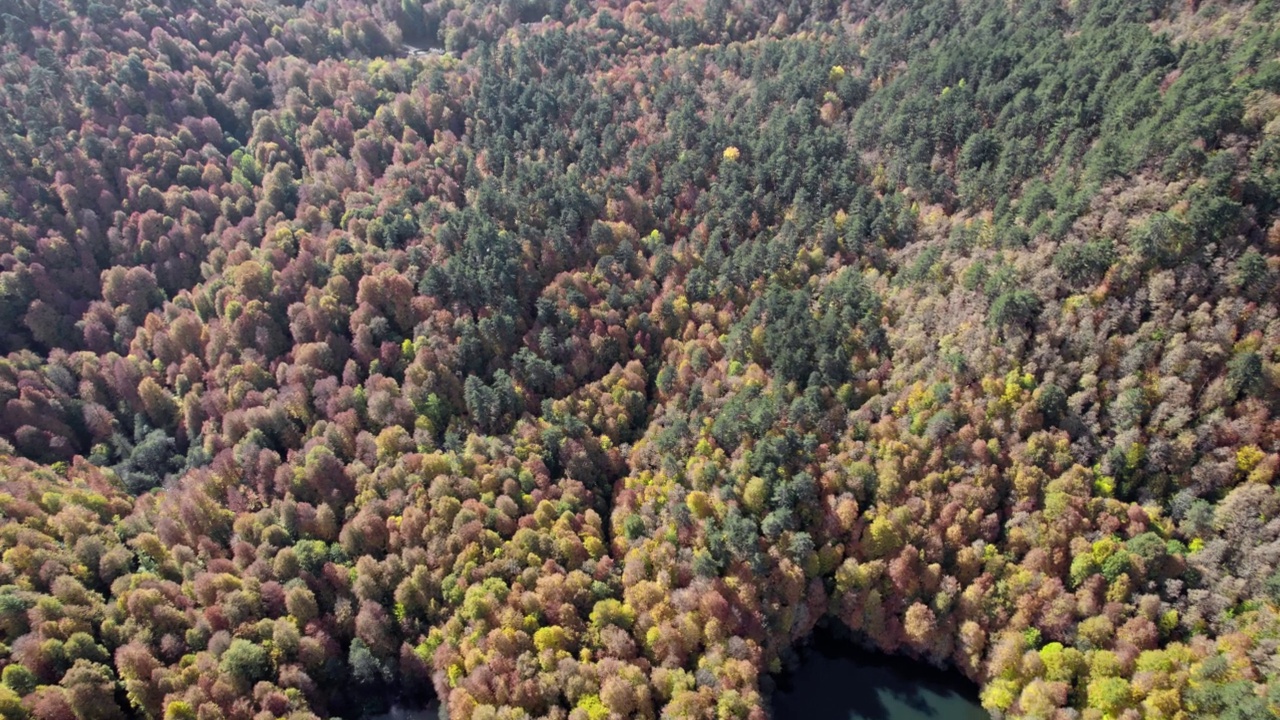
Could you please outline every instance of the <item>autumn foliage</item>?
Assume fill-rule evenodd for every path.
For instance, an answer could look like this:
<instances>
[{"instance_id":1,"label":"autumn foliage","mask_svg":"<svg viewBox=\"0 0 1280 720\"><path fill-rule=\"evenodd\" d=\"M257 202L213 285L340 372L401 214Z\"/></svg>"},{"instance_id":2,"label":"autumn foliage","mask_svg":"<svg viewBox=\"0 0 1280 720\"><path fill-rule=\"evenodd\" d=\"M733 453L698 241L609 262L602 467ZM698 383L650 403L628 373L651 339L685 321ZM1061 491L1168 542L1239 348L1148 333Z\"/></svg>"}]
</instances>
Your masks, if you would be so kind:
<instances>
[{"instance_id":1,"label":"autumn foliage","mask_svg":"<svg viewBox=\"0 0 1280 720\"><path fill-rule=\"evenodd\" d=\"M1271 2L996 2L611 2L11 0L0 11L0 716L6 720L246 720L361 716L394 699L440 698L453 718L766 718L770 682L821 623L841 623L867 646L957 670L982 687L982 704L996 716L1042 718L1255 718L1280 715L1280 492L1280 305L1280 43Z\"/></svg>"}]
</instances>

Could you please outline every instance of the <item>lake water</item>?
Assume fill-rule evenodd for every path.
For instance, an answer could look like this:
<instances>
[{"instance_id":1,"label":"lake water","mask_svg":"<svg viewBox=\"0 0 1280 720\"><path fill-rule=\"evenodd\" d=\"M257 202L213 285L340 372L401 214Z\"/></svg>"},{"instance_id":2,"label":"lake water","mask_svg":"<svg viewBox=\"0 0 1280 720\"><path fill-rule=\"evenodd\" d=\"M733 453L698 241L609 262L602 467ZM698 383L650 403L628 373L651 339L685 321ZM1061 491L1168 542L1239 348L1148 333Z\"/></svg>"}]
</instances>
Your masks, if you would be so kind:
<instances>
[{"instance_id":1,"label":"lake water","mask_svg":"<svg viewBox=\"0 0 1280 720\"><path fill-rule=\"evenodd\" d=\"M772 717L776 720L990 720L990 715L981 708L976 687L957 673L941 671L924 664L862 650L850 642L819 636L811 646L801 651L799 664L795 669L778 677L772 703Z\"/></svg>"},{"instance_id":2,"label":"lake water","mask_svg":"<svg viewBox=\"0 0 1280 720\"><path fill-rule=\"evenodd\" d=\"M401 50L404 55L415 57L431 56L445 54L443 48L421 44L411 44L406 42L402 43Z\"/></svg>"},{"instance_id":3,"label":"lake water","mask_svg":"<svg viewBox=\"0 0 1280 720\"><path fill-rule=\"evenodd\" d=\"M424 706L409 708L394 703L386 713L375 715L367 716L365 720L442 720L442 716L438 702L433 701Z\"/></svg>"}]
</instances>

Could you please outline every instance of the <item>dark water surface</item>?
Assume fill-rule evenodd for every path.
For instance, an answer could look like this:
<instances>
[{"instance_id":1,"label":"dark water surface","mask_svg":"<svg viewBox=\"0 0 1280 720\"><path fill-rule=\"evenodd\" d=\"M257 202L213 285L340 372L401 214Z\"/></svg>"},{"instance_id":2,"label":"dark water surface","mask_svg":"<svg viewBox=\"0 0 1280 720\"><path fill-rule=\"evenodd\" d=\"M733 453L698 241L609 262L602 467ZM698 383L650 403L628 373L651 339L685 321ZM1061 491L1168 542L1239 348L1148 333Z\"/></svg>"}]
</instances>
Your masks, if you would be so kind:
<instances>
[{"instance_id":1,"label":"dark water surface","mask_svg":"<svg viewBox=\"0 0 1280 720\"><path fill-rule=\"evenodd\" d=\"M434 700L425 705L408 707L403 706L398 703L392 705L386 713L367 716L365 720L443 720L439 703Z\"/></svg>"},{"instance_id":2,"label":"dark water surface","mask_svg":"<svg viewBox=\"0 0 1280 720\"><path fill-rule=\"evenodd\" d=\"M924 664L871 652L859 648L851 642L818 635L809 647L801 652L798 667L778 677L772 703L772 715L775 720L991 720L978 701L978 688L957 673L941 671Z\"/></svg>"}]
</instances>

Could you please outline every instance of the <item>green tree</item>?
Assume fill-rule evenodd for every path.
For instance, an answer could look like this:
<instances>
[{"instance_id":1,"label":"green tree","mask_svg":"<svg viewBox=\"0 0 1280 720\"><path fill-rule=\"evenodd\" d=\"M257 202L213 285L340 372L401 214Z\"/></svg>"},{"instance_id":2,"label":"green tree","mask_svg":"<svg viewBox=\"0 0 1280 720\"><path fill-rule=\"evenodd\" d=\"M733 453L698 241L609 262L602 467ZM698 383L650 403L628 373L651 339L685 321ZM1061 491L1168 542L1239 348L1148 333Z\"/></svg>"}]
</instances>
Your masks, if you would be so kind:
<instances>
[{"instance_id":1,"label":"green tree","mask_svg":"<svg viewBox=\"0 0 1280 720\"><path fill-rule=\"evenodd\" d=\"M266 649L248 640L241 638L235 638L223 653L219 660L219 667L222 672L244 683L252 683L265 678L270 670L270 661Z\"/></svg>"}]
</instances>

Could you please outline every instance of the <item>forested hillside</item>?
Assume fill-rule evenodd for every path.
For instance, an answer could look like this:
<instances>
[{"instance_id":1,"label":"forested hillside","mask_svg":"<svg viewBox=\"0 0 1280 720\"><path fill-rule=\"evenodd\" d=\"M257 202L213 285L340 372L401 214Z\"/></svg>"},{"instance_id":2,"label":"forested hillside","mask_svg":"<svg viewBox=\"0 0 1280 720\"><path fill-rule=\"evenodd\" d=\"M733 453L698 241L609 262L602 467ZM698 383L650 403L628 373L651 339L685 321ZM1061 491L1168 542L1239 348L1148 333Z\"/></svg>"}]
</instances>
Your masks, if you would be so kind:
<instances>
[{"instance_id":1,"label":"forested hillside","mask_svg":"<svg viewBox=\"0 0 1280 720\"><path fill-rule=\"evenodd\" d=\"M997 717L1116 719L1280 717L1280 221L1280 3L1213 0L581 1L577 0L4 0L0 7L0 711L3 720L356 718L395 699L441 698L452 718L766 718L770 682L819 623L846 625L867 646L958 670L981 686L983 705Z\"/></svg>"}]
</instances>

